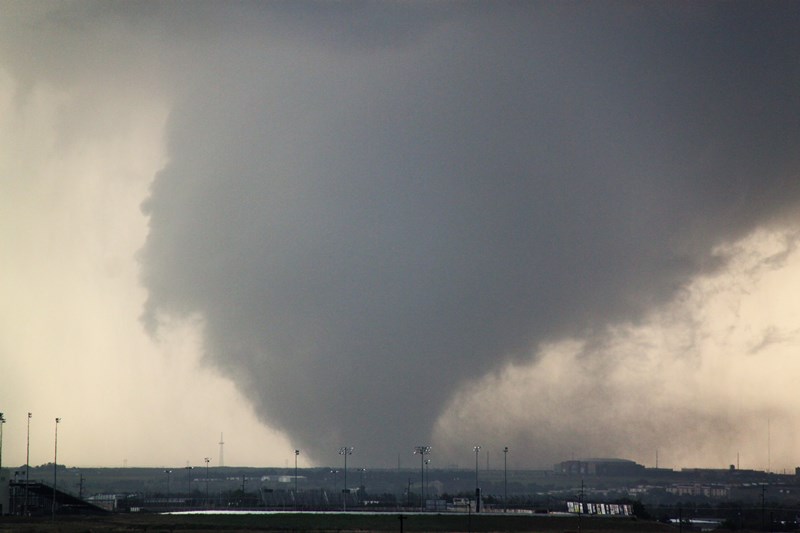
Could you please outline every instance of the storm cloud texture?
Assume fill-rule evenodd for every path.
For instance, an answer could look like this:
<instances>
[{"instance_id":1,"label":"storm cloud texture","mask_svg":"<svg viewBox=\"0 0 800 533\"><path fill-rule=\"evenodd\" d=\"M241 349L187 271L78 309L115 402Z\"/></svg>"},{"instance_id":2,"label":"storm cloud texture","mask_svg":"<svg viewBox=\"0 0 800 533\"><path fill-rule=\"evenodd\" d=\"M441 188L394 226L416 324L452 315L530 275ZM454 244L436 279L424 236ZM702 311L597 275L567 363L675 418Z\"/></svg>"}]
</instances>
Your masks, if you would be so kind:
<instances>
[{"instance_id":1,"label":"storm cloud texture","mask_svg":"<svg viewBox=\"0 0 800 533\"><path fill-rule=\"evenodd\" d=\"M800 198L800 3L490 2L82 3L50 9L38 24L77 25L92 36L91 45L62 46L37 68L86 53L76 72L50 72L41 76L102 78L90 63L98 58L127 83L146 78L144 92L167 102L166 165L155 176L142 209L150 225L140 256L141 280L148 294L142 322L156 336L163 321L185 319L202 324L204 360L234 382L264 422L287 433L295 444L317 460L329 460L339 446L354 445L363 462L386 467L415 445L429 443L446 406L482 378L536 360L542 347L570 339L601 345L616 325L639 323L669 303L698 276L711 275L728 264L719 250L760 228L796 225ZM602 398L613 411L614 398Z\"/></svg>"}]
</instances>

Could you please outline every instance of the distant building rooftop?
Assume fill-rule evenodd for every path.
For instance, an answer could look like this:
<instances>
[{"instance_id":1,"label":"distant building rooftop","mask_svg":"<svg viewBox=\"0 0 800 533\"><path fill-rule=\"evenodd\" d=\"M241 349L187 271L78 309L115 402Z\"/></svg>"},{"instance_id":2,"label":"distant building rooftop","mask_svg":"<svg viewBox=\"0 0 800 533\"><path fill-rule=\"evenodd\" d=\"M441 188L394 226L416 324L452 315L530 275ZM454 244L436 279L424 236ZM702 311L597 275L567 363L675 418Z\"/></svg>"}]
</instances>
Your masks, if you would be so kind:
<instances>
[{"instance_id":1,"label":"distant building rooftop","mask_svg":"<svg viewBox=\"0 0 800 533\"><path fill-rule=\"evenodd\" d=\"M638 475L644 472L645 467L636 463L631 460L616 458L590 458L586 459L565 461L554 465L555 472L570 475L622 476L633 475Z\"/></svg>"}]
</instances>

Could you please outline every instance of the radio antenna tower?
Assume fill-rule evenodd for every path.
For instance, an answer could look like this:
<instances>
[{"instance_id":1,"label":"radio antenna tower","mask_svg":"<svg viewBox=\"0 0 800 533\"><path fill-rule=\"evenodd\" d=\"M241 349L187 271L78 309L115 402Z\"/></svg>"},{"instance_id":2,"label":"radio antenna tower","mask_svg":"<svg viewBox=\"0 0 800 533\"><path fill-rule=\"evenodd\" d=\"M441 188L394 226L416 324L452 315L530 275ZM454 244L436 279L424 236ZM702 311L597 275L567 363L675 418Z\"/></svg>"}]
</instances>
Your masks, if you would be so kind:
<instances>
[{"instance_id":1,"label":"radio antenna tower","mask_svg":"<svg viewBox=\"0 0 800 533\"><path fill-rule=\"evenodd\" d=\"M223 438L223 434L222 431L220 435L219 448L219 466L222 467L224 466L224 458L223 449L224 443Z\"/></svg>"}]
</instances>

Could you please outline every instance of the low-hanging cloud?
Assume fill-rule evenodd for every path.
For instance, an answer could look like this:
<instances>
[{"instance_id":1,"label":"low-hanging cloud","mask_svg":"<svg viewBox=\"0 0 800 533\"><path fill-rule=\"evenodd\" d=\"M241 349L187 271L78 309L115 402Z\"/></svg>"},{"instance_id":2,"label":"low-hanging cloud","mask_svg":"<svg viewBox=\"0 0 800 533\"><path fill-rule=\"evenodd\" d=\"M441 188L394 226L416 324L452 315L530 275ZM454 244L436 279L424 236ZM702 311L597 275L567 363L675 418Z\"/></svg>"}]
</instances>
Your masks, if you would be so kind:
<instances>
[{"instance_id":1,"label":"low-hanging cloud","mask_svg":"<svg viewBox=\"0 0 800 533\"><path fill-rule=\"evenodd\" d=\"M696 275L717 269L725 261L713 249L797 211L799 126L797 5L753 6L745 3L694 5L520 3L464 4L387 3L178 5L128 3L87 7L100 20L114 19L160 55L157 61L135 61L172 106L167 127L167 166L156 176L143 209L149 220L149 236L140 256L148 301L144 321L155 329L161 317L201 317L207 362L235 381L264 421L283 430L320 462L330 458L341 444L355 445L366 464L389 465L397 453L429 440L439 416L462 385L510 364L529 361L540 345L574 337L592 339L620 321L635 320L670 299Z\"/></svg>"}]
</instances>

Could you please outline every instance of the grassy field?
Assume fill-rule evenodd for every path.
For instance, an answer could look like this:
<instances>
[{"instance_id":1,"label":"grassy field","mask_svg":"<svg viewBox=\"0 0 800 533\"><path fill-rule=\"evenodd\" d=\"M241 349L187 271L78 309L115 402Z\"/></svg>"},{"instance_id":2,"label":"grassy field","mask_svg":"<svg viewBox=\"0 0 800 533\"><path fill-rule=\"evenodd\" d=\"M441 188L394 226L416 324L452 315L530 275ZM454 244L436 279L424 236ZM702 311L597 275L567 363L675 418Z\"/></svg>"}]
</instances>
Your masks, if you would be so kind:
<instances>
[{"instance_id":1,"label":"grassy field","mask_svg":"<svg viewBox=\"0 0 800 533\"><path fill-rule=\"evenodd\" d=\"M114 514L97 517L59 517L55 522L49 518L26 519L7 517L0 519L0 531L31 532L93 533L146 531L151 533L162 532L187 531L198 533L217 531L240 532L272 531L315 532L378 532L401 531L401 521L398 514L374 515L340 514L287 514L263 515L168 515L146 514ZM626 519L593 518L583 517L579 524L578 517L552 517L532 515L523 516L431 514L431 515L407 515L402 522L402 530L409 532L591 532L615 533L634 532L669 532L677 529L664 524Z\"/></svg>"}]
</instances>

